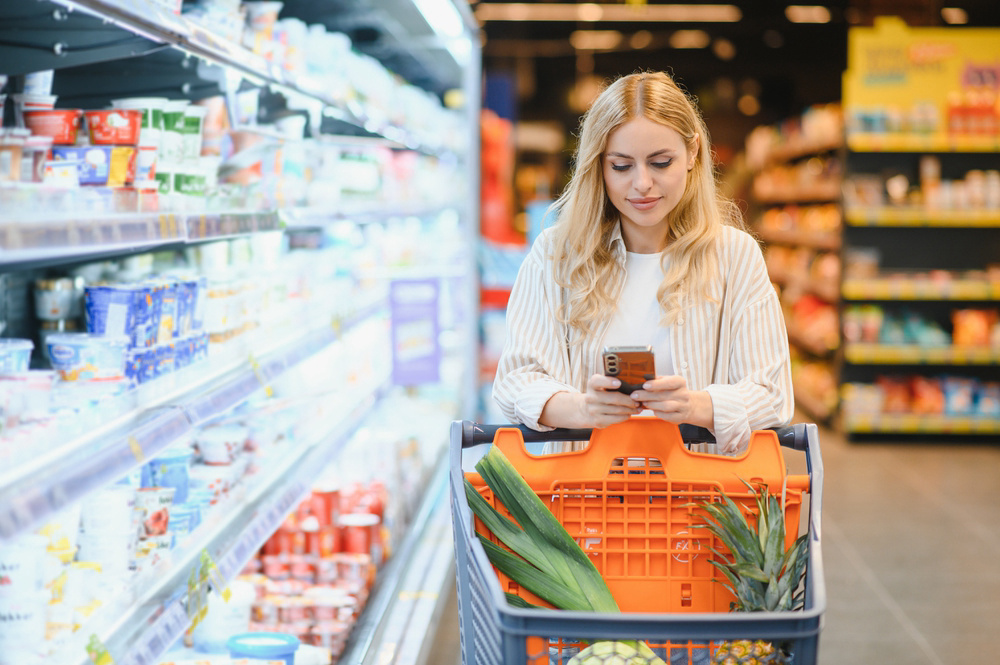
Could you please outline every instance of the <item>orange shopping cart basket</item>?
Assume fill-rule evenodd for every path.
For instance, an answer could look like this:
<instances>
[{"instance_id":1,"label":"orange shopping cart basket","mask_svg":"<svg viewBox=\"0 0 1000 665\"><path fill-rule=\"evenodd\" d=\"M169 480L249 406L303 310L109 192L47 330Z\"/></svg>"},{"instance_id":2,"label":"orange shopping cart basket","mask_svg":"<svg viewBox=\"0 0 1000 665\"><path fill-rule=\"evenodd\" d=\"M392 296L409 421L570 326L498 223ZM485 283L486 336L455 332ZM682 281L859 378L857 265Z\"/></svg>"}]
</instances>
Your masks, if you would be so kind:
<instances>
[{"instance_id":1,"label":"orange shopping cart basket","mask_svg":"<svg viewBox=\"0 0 1000 665\"><path fill-rule=\"evenodd\" d=\"M564 665L588 643L598 640L642 639L669 665L708 665L721 641L764 640L782 645L795 665L814 665L826 600L820 544L820 521L823 478L817 427L811 423L755 432L747 452L735 458L692 451L691 443L712 441L708 430L637 416L626 422L603 429L538 432L522 426L453 422L450 439L450 479L462 655L464 665ZM472 467L472 459L488 445L498 446L572 536L591 556L623 612L619 614L513 607L504 595L511 592L536 605L540 601L493 568L475 532L483 526L474 518L465 496L465 478L490 502L493 494ZM790 612L729 612L732 595L720 582L722 574L712 563L713 549L724 549L692 511L691 503L716 500L723 494L747 507L755 503L744 481L763 484L782 501L786 515L786 547L796 539L800 521L809 534L803 608ZM529 453L526 442L589 441L583 450L543 455ZM788 474L785 455L805 455L807 475Z\"/></svg>"}]
</instances>

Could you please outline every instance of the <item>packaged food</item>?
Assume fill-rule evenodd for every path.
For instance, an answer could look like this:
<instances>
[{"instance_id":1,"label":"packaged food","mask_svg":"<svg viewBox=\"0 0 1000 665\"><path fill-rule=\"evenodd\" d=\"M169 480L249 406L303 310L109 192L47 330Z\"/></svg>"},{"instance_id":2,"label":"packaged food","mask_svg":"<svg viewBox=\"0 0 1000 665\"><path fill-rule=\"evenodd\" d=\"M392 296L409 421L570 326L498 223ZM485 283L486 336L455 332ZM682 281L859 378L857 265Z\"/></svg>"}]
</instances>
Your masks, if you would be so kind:
<instances>
[{"instance_id":1,"label":"packaged food","mask_svg":"<svg viewBox=\"0 0 1000 665\"><path fill-rule=\"evenodd\" d=\"M78 131L80 127L83 111L79 109L53 109L49 110L24 110L24 124L33 134L51 137L54 145L76 145Z\"/></svg>"},{"instance_id":2,"label":"packaged food","mask_svg":"<svg viewBox=\"0 0 1000 665\"><path fill-rule=\"evenodd\" d=\"M134 109L118 109L105 110L87 110L83 112L91 144L97 145L122 145L133 146L138 145L142 121L143 111Z\"/></svg>"},{"instance_id":3,"label":"packaged food","mask_svg":"<svg viewBox=\"0 0 1000 665\"><path fill-rule=\"evenodd\" d=\"M64 381L75 381L87 379L124 379L125 375L126 354L129 343L128 336L112 336L81 332L79 333L58 333L50 335L46 341L50 363Z\"/></svg>"},{"instance_id":4,"label":"packaged food","mask_svg":"<svg viewBox=\"0 0 1000 665\"><path fill-rule=\"evenodd\" d=\"M0 338L0 374L10 374L26 372L30 364L31 354L34 344L31 339L9 338Z\"/></svg>"},{"instance_id":5,"label":"packaged food","mask_svg":"<svg viewBox=\"0 0 1000 665\"><path fill-rule=\"evenodd\" d=\"M139 303L135 302L143 296L137 294L137 289L130 285L89 285L84 288L84 310L88 332L100 335L123 336L129 337L131 342L134 336L136 313Z\"/></svg>"},{"instance_id":6,"label":"packaged food","mask_svg":"<svg viewBox=\"0 0 1000 665\"><path fill-rule=\"evenodd\" d=\"M34 284L34 293L35 311L37 318L43 321L54 321L68 319L79 313L80 307L77 301L79 297L78 285L73 278L65 277L49 278L36 280Z\"/></svg>"},{"instance_id":7,"label":"packaged food","mask_svg":"<svg viewBox=\"0 0 1000 665\"><path fill-rule=\"evenodd\" d=\"M11 181L15 182L21 179L23 147L26 139L25 130L11 129L1 129L0 134L0 181Z\"/></svg>"},{"instance_id":8,"label":"packaged food","mask_svg":"<svg viewBox=\"0 0 1000 665\"><path fill-rule=\"evenodd\" d=\"M175 491L172 502L180 504L187 501L189 488L189 473L193 452L189 445L174 445L161 452L152 460L148 463L150 468L150 480L153 487L172 487Z\"/></svg>"},{"instance_id":9,"label":"packaged food","mask_svg":"<svg viewBox=\"0 0 1000 665\"><path fill-rule=\"evenodd\" d=\"M159 149L163 128L163 110L168 98L152 97L135 97L112 100L111 107L121 109L135 109L141 111L139 142L139 146Z\"/></svg>"}]
</instances>

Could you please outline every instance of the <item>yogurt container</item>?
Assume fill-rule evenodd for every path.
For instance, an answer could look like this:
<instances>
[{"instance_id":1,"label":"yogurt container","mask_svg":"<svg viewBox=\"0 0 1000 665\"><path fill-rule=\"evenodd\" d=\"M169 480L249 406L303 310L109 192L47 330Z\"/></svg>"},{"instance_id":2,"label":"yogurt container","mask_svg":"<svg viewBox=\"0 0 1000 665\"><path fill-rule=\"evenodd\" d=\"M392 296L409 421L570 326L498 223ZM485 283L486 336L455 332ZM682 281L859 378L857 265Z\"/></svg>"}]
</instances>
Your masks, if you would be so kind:
<instances>
[{"instance_id":1,"label":"yogurt container","mask_svg":"<svg viewBox=\"0 0 1000 665\"><path fill-rule=\"evenodd\" d=\"M83 112L79 109L49 109L47 110L27 110L23 112L24 124L33 134L51 137L55 145L75 145Z\"/></svg>"},{"instance_id":2,"label":"yogurt container","mask_svg":"<svg viewBox=\"0 0 1000 665\"><path fill-rule=\"evenodd\" d=\"M136 294L136 288L128 285L93 285L84 287L84 310L88 332L100 335L125 336L136 346L134 334L137 304L136 300L142 296Z\"/></svg>"},{"instance_id":3,"label":"yogurt container","mask_svg":"<svg viewBox=\"0 0 1000 665\"><path fill-rule=\"evenodd\" d=\"M0 338L0 374L9 374L26 372L30 364L31 354L34 344L31 339L9 338Z\"/></svg>"},{"instance_id":4,"label":"yogurt container","mask_svg":"<svg viewBox=\"0 0 1000 665\"><path fill-rule=\"evenodd\" d=\"M73 381L91 379L124 379L125 375L126 354L129 343L128 336L108 336L84 332L51 334L46 341L50 363L64 381Z\"/></svg>"},{"instance_id":5,"label":"yogurt container","mask_svg":"<svg viewBox=\"0 0 1000 665\"><path fill-rule=\"evenodd\" d=\"M0 598L24 596L43 592L41 567L48 543L46 537L35 534L22 534L12 540L0 543L0 578L3 582L0 586Z\"/></svg>"},{"instance_id":6,"label":"yogurt container","mask_svg":"<svg viewBox=\"0 0 1000 665\"><path fill-rule=\"evenodd\" d=\"M138 145L143 112L136 109L112 109L110 110L88 110L84 111L89 138L91 143L97 145Z\"/></svg>"},{"instance_id":7,"label":"yogurt container","mask_svg":"<svg viewBox=\"0 0 1000 665\"><path fill-rule=\"evenodd\" d=\"M150 479L153 486L158 487L172 487L175 491L173 498L173 503L183 503L187 501L189 486L189 472L193 451L189 446L171 446L150 462Z\"/></svg>"},{"instance_id":8,"label":"yogurt container","mask_svg":"<svg viewBox=\"0 0 1000 665\"><path fill-rule=\"evenodd\" d=\"M227 640L226 646L232 658L251 658L265 660L282 660L288 665L294 665L294 656L300 644L299 639L294 636L280 633L258 632L250 632L234 635Z\"/></svg>"},{"instance_id":9,"label":"yogurt container","mask_svg":"<svg viewBox=\"0 0 1000 665\"><path fill-rule=\"evenodd\" d=\"M196 444L202 458L203 463L210 466L230 464L242 450L249 434L248 428L238 425L219 425L203 428L196 436Z\"/></svg>"},{"instance_id":10,"label":"yogurt container","mask_svg":"<svg viewBox=\"0 0 1000 665\"><path fill-rule=\"evenodd\" d=\"M112 100L111 107L121 109L135 109L141 111L139 141L139 145L156 149L160 146L163 128L163 109L169 99L158 97L135 97Z\"/></svg>"}]
</instances>

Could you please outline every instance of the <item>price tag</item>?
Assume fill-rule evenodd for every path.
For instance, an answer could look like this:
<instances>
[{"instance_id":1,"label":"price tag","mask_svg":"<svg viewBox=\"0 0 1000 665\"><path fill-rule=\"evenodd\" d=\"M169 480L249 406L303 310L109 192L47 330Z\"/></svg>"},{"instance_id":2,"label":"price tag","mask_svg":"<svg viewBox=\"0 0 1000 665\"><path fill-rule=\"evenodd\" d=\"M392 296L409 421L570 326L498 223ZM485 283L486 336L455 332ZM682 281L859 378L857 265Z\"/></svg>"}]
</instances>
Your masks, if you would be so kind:
<instances>
[{"instance_id":1,"label":"price tag","mask_svg":"<svg viewBox=\"0 0 1000 665\"><path fill-rule=\"evenodd\" d=\"M259 364L253 354L250 354L249 359L252 369L259 382L264 389L265 393L268 398L273 397L273 390L269 384L265 381Z\"/></svg>"},{"instance_id":2,"label":"price tag","mask_svg":"<svg viewBox=\"0 0 1000 665\"><path fill-rule=\"evenodd\" d=\"M230 600L231 594L226 581L218 567L208 552L205 549L201 554L201 575L203 580L210 580L226 602Z\"/></svg>"},{"instance_id":3,"label":"price tag","mask_svg":"<svg viewBox=\"0 0 1000 665\"><path fill-rule=\"evenodd\" d=\"M128 436L128 444L132 452L136 459L139 463L143 463L145 459L141 446L139 442L135 436Z\"/></svg>"},{"instance_id":4,"label":"price tag","mask_svg":"<svg viewBox=\"0 0 1000 665\"><path fill-rule=\"evenodd\" d=\"M92 633L86 647L86 651L89 658L93 665L113 665L113 660L108 650L98 637Z\"/></svg>"}]
</instances>

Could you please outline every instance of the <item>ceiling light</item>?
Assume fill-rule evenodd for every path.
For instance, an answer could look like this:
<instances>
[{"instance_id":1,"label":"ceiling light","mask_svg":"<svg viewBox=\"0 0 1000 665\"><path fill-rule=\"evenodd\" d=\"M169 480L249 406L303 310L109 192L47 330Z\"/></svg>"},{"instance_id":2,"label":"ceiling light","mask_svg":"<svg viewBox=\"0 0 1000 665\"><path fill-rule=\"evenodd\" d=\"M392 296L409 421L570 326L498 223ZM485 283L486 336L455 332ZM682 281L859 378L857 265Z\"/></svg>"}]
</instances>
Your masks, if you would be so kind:
<instances>
[{"instance_id":1,"label":"ceiling light","mask_svg":"<svg viewBox=\"0 0 1000 665\"><path fill-rule=\"evenodd\" d=\"M471 53L471 36L467 34L465 22L453 0L414 0L414 3L427 23L459 65L465 65Z\"/></svg>"},{"instance_id":2,"label":"ceiling light","mask_svg":"<svg viewBox=\"0 0 1000 665\"><path fill-rule=\"evenodd\" d=\"M785 14L789 21L796 23L829 23L831 19L830 11L826 7L820 6L791 5L785 8Z\"/></svg>"},{"instance_id":3,"label":"ceiling light","mask_svg":"<svg viewBox=\"0 0 1000 665\"><path fill-rule=\"evenodd\" d=\"M570 43L576 50L608 50L616 48L621 42L623 37L621 32L613 30L577 30L572 32L569 38Z\"/></svg>"},{"instance_id":4,"label":"ceiling light","mask_svg":"<svg viewBox=\"0 0 1000 665\"><path fill-rule=\"evenodd\" d=\"M482 23L493 21L535 21L566 22L602 20L616 22L739 22L743 13L737 6L730 4L711 4L707 5L685 4L629 5L625 4L565 3L515 3L483 2L476 7L475 16Z\"/></svg>"},{"instance_id":5,"label":"ceiling light","mask_svg":"<svg viewBox=\"0 0 1000 665\"><path fill-rule=\"evenodd\" d=\"M946 23L953 25L959 25L968 23L968 14L964 9L955 7L945 7L941 9L942 17Z\"/></svg>"},{"instance_id":6,"label":"ceiling light","mask_svg":"<svg viewBox=\"0 0 1000 665\"><path fill-rule=\"evenodd\" d=\"M695 49L704 48L708 46L710 42L710 37L705 31L699 30L678 30L671 35L669 41L670 46L675 49Z\"/></svg>"}]
</instances>

